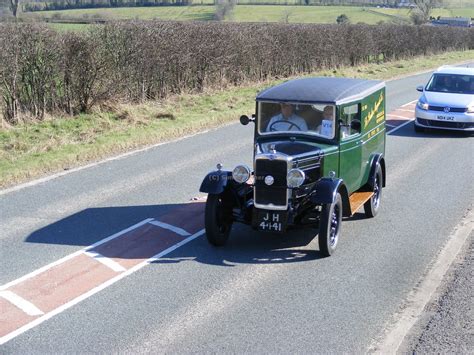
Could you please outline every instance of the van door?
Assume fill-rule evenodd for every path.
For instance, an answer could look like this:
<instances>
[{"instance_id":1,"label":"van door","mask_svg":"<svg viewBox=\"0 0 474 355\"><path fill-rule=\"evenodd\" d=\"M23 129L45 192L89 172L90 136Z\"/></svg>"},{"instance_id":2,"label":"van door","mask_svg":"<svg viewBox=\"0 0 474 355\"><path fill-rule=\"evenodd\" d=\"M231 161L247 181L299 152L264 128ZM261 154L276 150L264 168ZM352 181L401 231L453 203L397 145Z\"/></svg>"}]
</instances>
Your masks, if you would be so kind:
<instances>
[{"instance_id":1,"label":"van door","mask_svg":"<svg viewBox=\"0 0 474 355\"><path fill-rule=\"evenodd\" d=\"M342 107L340 111L340 123L339 127L340 147L339 172L340 176L344 181L350 193L351 193L359 189L362 177L362 148L361 125L361 104L350 104Z\"/></svg>"}]
</instances>

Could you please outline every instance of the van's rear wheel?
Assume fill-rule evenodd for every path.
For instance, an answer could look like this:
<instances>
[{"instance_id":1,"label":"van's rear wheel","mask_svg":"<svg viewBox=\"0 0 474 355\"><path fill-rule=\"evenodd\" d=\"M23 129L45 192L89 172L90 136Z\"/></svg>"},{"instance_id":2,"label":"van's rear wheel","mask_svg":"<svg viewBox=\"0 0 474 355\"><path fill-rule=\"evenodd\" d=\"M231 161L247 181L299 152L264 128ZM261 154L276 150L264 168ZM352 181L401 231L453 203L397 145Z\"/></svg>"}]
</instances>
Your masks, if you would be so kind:
<instances>
[{"instance_id":1,"label":"van's rear wheel","mask_svg":"<svg viewBox=\"0 0 474 355\"><path fill-rule=\"evenodd\" d=\"M207 198L205 209L205 226L206 236L209 243L215 246L222 246L226 244L230 234L232 226L232 207L225 199L225 194L209 194Z\"/></svg>"},{"instance_id":2,"label":"van's rear wheel","mask_svg":"<svg viewBox=\"0 0 474 355\"><path fill-rule=\"evenodd\" d=\"M337 193L334 203L323 205L320 217L320 225L318 238L320 251L324 256L331 256L335 252L339 238L342 220L342 200L341 195Z\"/></svg>"},{"instance_id":3,"label":"van's rear wheel","mask_svg":"<svg viewBox=\"0 0 474 355\"><path fill-rule=\"evenodd\" d=\"M376 216L380 207L380 203L382 195L382 185L383 179L382 170L379 164L377 166L375 174L374 188L372 197L364 204L364 209L366 216L370 218Z\"/></svg>"}]
</instances>

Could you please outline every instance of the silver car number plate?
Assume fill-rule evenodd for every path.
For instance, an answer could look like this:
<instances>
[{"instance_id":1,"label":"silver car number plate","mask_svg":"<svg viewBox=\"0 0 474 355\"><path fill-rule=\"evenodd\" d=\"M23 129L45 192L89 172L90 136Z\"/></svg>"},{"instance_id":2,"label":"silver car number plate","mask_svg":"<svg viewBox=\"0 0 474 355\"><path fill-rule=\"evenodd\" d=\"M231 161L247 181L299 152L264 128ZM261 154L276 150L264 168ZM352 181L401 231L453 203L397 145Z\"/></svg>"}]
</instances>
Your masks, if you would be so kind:
<instances>
[{"instance_id":1,"label":"silver car number plate","mask_svg":"<svg viewBox=\"0 0 474 355\"><path fill-rule=\"evenodd\" d=\"M439 120L450 121L454 121L454 116L450 116L438 115L437 118Z\"/></svg>"}]
</instances>

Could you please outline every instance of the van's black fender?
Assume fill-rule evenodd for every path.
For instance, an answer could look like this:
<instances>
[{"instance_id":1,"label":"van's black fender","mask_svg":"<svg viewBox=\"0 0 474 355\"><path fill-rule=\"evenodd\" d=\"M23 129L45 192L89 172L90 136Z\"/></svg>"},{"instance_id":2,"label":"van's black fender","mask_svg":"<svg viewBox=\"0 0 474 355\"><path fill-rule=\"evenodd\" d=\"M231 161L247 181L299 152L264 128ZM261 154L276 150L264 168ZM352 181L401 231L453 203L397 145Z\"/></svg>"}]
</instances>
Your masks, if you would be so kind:
<instances>
[{"instance_id":1,"label":"van's black fender","mask_svg":"<svg viewBox=\"0 0 474 355\"><path fill-rule=\"evenodd\" d=\"M224 171L214 171L209 173L204 179L200 187L199 191L210 194L219 194L223 192L227 186L230 186L232 178L232 172L228 171Z\"/></svg>"},{"instance_id":2,"label":"van's black fender","mask_svg":"<svg viewBox=\"0 0 474 355\"><path fill-rule=\"evenodd\" d=\"M317 183L314 188L313 192L311 196L311 202L318 205L325 204L331 204L335 202L338 191L341 196L343 204L343 216L351 216L349 197L347 189L342 179L321 178Z\"/></svg>"},{"instance_id":3,"label":"van's black fender","mask_svg":"<svg viewBox=\"0 0 474 355\"><path fill-rule=\"evenodd\" d=\"M382 171L382 187L386 187L386 170L385 161L383 155L384 154L379 153L373 155L370 162L370 170L369 175L368 182L367 182L371 189L375 188L374 187L375 177L377 166L380 166Z\"/></svg>"}]
</instances>

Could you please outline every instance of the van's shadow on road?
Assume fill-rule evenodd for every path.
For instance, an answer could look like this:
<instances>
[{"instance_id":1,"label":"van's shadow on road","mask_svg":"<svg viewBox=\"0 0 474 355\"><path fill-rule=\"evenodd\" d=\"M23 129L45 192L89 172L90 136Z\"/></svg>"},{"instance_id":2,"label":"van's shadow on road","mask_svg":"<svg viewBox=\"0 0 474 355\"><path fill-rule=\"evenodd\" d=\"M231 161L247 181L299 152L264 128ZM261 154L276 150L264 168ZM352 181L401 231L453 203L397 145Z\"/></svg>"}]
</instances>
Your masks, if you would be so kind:
<instances>
[{"instance_id":1,"label":"van's shadow on road","mask_svg":"<svg viewBox=\"0 0 474 355\"><path fill-rule=\"evenodd\" d=\"M191 260L206 264L225 266L244 263L263 264L300 262L319 259L323 257L319 252L317 240L317 228L304 228L291 230L284 234L260 233L253 230L249 227L241 224L234 224L231 236L226 246L217 248L210 245L207 241L205 235L179 248L154 263L158 264L175 263ZM159 221L161 216L188 204L165 204L162 205L92 208L84 210L35 231L26 238L24 242L33 243L64 245L70 245L86 247L125 229L147 218L154 218ZM103 255L110 258L123 258L136 259L149 257L146 250L126 257L111 250ZM156 230L156 238L160 238L160 230ZM358 220L357 215L351 219Z\"/></svg>"},{"instance_id":2,"label":"van's shadow on road","mask_svg":"<svg viewBox=\"0 0 474 355\"><path fill-rule=\"evenodd\" d=\"M171 254L154 262L156 264L164 264L177 263L187 261L194 261L205 264L223 266L232 266L240 264L275 264L301 262L316 260L323 258L319 251L317 242L310 243L317 235L317 229L310 228L291 230L284 234L264 233L260 233L253 230L248 226L238 224L233 227L231 235L227 244L222 247L214 247L207 242L205 235L200 239L200 241L189 246L182 247Z\"/></svg>"}]
</instances>

